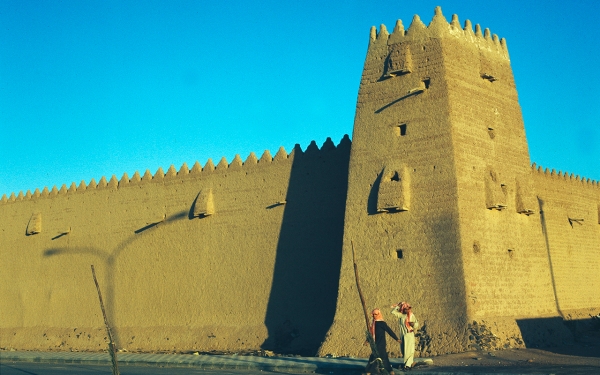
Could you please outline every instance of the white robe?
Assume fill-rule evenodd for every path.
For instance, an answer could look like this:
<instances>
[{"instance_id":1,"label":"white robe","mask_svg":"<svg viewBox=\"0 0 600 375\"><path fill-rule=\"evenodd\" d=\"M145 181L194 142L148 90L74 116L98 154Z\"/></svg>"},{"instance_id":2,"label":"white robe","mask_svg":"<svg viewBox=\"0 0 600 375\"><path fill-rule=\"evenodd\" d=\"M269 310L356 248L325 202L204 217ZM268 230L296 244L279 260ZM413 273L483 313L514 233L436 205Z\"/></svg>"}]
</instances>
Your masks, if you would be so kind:
<instances>
[{"instance_id":1,"label":"white robe","mask_svg":"<svg viewBox=\"0 0 600 375\"><path fill-rule=\"evenodd\" d=\"M415 340L414 332L409 330L406 324L407 318L408 318L407 314L404 314L399 311L399 307L395 307L391 312L391 313L398 318L400 334L402 341L400 349L403 355L404 365L406 367L411 367L414 362ZM409 322L415 322L416 318L414 314L410 314L410 318Z\"/></svg>"}]
</instances>

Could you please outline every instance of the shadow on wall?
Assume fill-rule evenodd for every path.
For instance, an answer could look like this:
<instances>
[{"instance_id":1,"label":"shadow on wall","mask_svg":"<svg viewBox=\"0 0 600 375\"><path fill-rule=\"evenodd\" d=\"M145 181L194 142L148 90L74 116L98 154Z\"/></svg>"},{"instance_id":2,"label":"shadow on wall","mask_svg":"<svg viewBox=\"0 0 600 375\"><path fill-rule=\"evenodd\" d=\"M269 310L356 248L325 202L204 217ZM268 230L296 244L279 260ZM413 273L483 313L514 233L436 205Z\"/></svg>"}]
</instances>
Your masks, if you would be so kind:
<instances>
[{"instance_id":1,"label":"shadow on wall","mask_svg":"<svg viewBox=\"0 0 600 375\"><path fill-rule=\"evenodd\" d=\"M587 319L565 320L559 317L547 318L539 318L516 320L527 348L543 347L548 351L553 353L583 357L593 357L600 358L600 314Z\"/></svg>"},{"instance_id":2,"label":"shadow on wall","mask_svg":"<svg viewBox=\"0 0 600 375\"><path fill-rule=\"evenodd\" d=\"M528 348L551 347L560 346L573 343L574 339L573 333L568 329L561 317L550 317L548 318L541 318L521 319L517 320L517 324L520 330L525 346Z\"/></svg>"},{"instance_id":3,"label":"shadow on wall","mask_svg":"<svg viewBox=\"0 0 600 375\"><path fill-rule=\"evenodd\" d=\"M589 334L600 337L600 313L587 319L580 319L564 321L565 325L569 328L575 337L575 340L578 341L579 336ZM600 351L599 353L600 357Z\"/></svg>"},{"instance_id":4,"label":"shadow on wall","mask_svg":"<svg viewBox=\"0 0 600 375\"><path fill-rule=\"evenodd\" d=\"M149 224L135 231L135 234L122 241L111 251L107 251L104 249L92 247L63 247L51 248L44 251L43 256L46 257L76 255L77 254L85 254L95 256L100 260L102 267L95 267L104 270L104 282L107 284L100 284L101 289L106 290L102 293L108 321L117 347L120 347L120 343L118 329L115 325L115 303L114 282L116 262L121 253L131 244L141 237L139 235L148 230L157 227L172 224L188 216L188 211L182 211L167 217L159 222ZM92 278L90 270L90 284Z\"/></svg>"},{"instance_id":5,"label":"shadow on wall","mask_svg":"<svg viewBox=\"0 0 600 375\"><path fill-rule=\"evenodd\" d=\"M550 267L550 273L556 307L557 310L561 316L563 315L559 303L554 272L549 240L548 235L547 225L546 218L546 214L544 209L545 203L540 197L537 197L539 207L540 219L542 230L544 236L549 267Z\"/></svg>"},{"instance_id":6,"label":"shadow on wall","mask_svg":"<svg viewBox=\"0 0 600 375\"><path fill-rule=\"evenodd\" d=\"M333 321L336 307L342 254L345 206L350 148L350 141L346 135L336 149L329 138L319 151L314 141L304 153L296 145L285 205L280 206L284 212L276 256L273 281L264 322L268 330L268 336L261 348L281 353L289 353L311 356L315 355Z\"/></svg>"},{"instance_id":7,"label":"shadow on wall","mask_svg":"<svg viewBox=\"0 0 600 375\"><path fill-rule=\"evenodd\" d=\"M380 188L381 182L383 175L383 171L378 174L378 175L374 182L369 194L367 202L367 213L371 215L382 214L377 209L377 204L378 192Z\"/></svg>"},{"instance_id":8,"label":"shadow on wall","mask_svg":"<svg viewBox=\"0 0 600 375\"><path fill-rule=\"evenodd\" d=\"M455 228L459 228L459 219L457 214L451 213L444 213L436 216L431 223L431 232L434 238L428 239L429 243L424 247L425 251L435 251L436 256L429 260L430 264L425 267L431 272L427 274L431 288L426 290L423 299L435 304L437 311L450 311L454 313L447 315L444 323L446 328L437 338L432 336L428 343L420 348L422 356L428 356L435 355L439 352L443 353L447 349L435 342L439 340L457 348L464 348L468 347L467 320L467 293L465 289L465 275L463 257L460 247L460 240L458 232ZM445 339L440 340L444 335Z\"/></svg>"}]
</instances>

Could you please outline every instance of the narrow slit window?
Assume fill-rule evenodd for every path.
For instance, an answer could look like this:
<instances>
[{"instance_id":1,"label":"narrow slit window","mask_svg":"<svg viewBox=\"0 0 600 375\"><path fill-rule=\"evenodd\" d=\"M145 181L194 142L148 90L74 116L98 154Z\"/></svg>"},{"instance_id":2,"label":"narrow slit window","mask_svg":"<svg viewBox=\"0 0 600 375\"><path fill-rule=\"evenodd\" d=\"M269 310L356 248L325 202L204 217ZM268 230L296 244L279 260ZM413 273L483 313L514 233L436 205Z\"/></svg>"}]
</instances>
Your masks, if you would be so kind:
<instances>
[{"instance_id":1,"label":"narrow slit window","mask_svg":"<svg viewBox=\"0 0 600 375\"><path fill-rule=\"evenodd\" d=\"M401 249L397 249L396 251L396 255L397 259L403 259L403 250Z\"/></svg>"}]
</instances>

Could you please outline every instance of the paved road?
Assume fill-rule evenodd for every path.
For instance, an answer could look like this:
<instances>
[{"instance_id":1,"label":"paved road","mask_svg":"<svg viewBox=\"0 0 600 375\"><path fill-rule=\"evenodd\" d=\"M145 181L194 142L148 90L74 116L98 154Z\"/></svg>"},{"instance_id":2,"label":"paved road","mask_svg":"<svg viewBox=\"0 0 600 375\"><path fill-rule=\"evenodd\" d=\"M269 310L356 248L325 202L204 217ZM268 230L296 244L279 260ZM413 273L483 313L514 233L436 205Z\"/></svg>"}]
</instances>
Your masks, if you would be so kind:
<instances>
[{"instance_id":1,"label":"paved road","mask_svg":"<svg viewBox=\"0 0 600 375\"><path fill-rule=\"evenodd\" d=\"M146 366L154 368L164 367L227 371L246 373L254 371L265 373L277 373L300 374L313 373L328 374L332 373L341 374L360 373L367 363L365 358L329 358L307 357L268 357L233 355L205 355L173 354L133 353L119 353L118 358L119 366ZM90 366L97 365L105 366L110 369L111 363L110 356L104 352L40 352L18 351L0 351L0 363L9 365L15 363L30 363L69 364ZM395 365L400 363L397 359Z\"/></svg>"},{"instance_id":2,"label":"paved road","mask_svg":"<svg viewBox=\"0 0 600 375\"><path fill-rule=\"evenodd\" d=\"M74 375L78 374L85 375L112 375L112 370L110 366L102 365L72 364L40 363L17 362L3 363L0 363L0 374L5 375ZM200 374L203 375L252 375L283 374L282 372L274 371L250 370L207 370L199 368L182 368L158 366L138 366L127 365L118 367L121 375L190 375ZM287 372L284 374L295 374Z\"/></svg>"},{"instance_id":3,"label":"paved road","mask_svg":"<svg viewBox=\"0 0 600 375\"><path fill-rule=\"evenodd\" d=\"M595 366L566 366L548 365L505 367L494 367L488 366L484 367L465 365L461 366L439 367L435 366L412 369L409 375L423 375L427 374L444 375L492 374L496 375L521 374L536 374L577 375L600 374L600 368ZM23 362L2 362L0 366L0 374L7 375L113 375L110 365L82 364L39 363ZM123 365L119 367L121 375L239 375L256 375L279 374L293 375L306 374L306 372L293 372L273 370L214 370L198 368L179 367ZM328 371L324 372L317 370L316 374L334 374L338 375L355 374L361 374L357 371ZM396 375L405 375L401 371L396 371Z\"/></svg>"},{"instance_id":4,"label":"paved road","mask_svg":"<svg viewBox=\"0 0 600 375\"><path fill-rule=\"evenodd\" d=\"M252 375L265 374L304 374L311 373L322 374L349 375L360 374L366 364L366 358L273 357L264 357L233 355L207 355L132 353L120 353L118 358L121 374L125 375L156 374ZM513 349L491 352L481 351L452 354L434 357L431 365L420 366L406 373L411 375L430 374L442 375L457 374L538 374L575 375L600 374L600 334L597 340L584 342L562 347L543 349ZM0 351L0 375L6 375L105 374L112 375L110 360L108 353L76 352L54 352ZM390 358L396 367L402 359ZM396 370L396 375L401 375L400 371ZM420 357L418 361L427 361Z\"/></svg>"}]
</instances>

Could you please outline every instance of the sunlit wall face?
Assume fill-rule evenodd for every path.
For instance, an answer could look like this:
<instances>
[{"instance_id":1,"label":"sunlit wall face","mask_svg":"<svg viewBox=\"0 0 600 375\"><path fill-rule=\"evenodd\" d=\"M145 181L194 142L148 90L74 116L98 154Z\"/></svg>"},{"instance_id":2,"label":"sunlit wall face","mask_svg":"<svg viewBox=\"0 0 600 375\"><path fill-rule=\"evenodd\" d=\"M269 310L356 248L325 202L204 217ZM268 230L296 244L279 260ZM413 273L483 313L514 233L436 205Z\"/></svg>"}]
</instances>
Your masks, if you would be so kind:
<instances>
[{"instance_id":1,"label":"sunlit wall face","mask_svg":"<svg viewBox=\"0 0 600 375\"><path fill-rule=\"evenodd\" d=\"M598 180L600 153L596 121L599 109L598 75L586 74L583 80L580 72L593 72L599 64L599 40L587 37L594 34L595 16L600 5L592 0L540 6L509 0L496 2L493 11L474 1L427 1L389 5L336 1L327 4L263 2L259 8L237 1L209 5L183 1L171 5L160 2L83 4L76 2L32 4L5 0L0 20L5 27L0 33L0 47L4 53L0 65L1 86L0 95L0 153L6 178L0 178L0 195L76 183L106 176L163 168L213 160L269 150L274 154L280 145L290 150L297 142L305 149L313 139L320 144L328 137L338 140L351 133L358 85L371 25L386 24L391 32L397 19L403 19L407 28L414 14L419 14L426 25L430 22L434 7L440 4L448 20L457 13L462 27L467 18L506 38L523 111L532 163Z\"/></svg>"}]
</instances>

